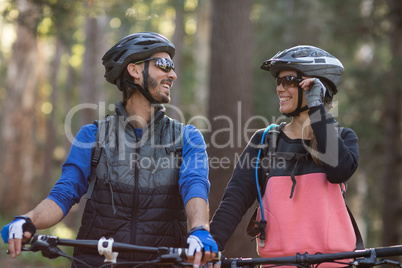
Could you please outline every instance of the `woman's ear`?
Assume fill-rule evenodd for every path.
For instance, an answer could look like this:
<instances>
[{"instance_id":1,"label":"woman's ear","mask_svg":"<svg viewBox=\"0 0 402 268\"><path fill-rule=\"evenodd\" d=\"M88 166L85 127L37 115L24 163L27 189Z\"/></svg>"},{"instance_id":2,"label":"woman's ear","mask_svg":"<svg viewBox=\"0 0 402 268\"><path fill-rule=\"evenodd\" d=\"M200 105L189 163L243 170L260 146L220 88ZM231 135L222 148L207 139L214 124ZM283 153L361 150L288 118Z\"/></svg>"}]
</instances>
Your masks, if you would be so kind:
<instances>
[{"instance_id":1,"label":"woman's ear","mask_svg":"<svg viewBox=\"0 0 402 268\"><path fill-rule=\"evenodd\" d=\"M142 70L140 68L138 65L131 63L127 65L127 70L130 75L134 78L136 79L140 79L140 75Z\"/></svg>"}]
</instances>

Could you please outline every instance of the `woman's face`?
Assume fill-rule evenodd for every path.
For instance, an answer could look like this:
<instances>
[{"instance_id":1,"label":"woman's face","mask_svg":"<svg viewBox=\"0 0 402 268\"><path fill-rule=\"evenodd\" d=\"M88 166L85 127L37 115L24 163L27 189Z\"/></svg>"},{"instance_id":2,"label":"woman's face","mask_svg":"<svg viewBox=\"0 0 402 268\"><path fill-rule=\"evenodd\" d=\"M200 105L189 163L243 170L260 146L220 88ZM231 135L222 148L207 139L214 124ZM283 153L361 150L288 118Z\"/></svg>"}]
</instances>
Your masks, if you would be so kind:
<instances>
[{"instance_id":1,"label":"woman's face","mask_svg":"<svg viewBox=\"0 0 402 268\"><path fill-rule=\"evenodd\" d=\"M280 103L280 112L284 114L291 113L297 109L298 103L298 86L301 80L297 79L297 72L290 70L281 70L277 78L277 81L282 81L276 88ZM307 104L303 93L302 99L302 103L301 107L303 107ZM285 76L288 79L284 79Z\"/></svg>"}]
</instances>

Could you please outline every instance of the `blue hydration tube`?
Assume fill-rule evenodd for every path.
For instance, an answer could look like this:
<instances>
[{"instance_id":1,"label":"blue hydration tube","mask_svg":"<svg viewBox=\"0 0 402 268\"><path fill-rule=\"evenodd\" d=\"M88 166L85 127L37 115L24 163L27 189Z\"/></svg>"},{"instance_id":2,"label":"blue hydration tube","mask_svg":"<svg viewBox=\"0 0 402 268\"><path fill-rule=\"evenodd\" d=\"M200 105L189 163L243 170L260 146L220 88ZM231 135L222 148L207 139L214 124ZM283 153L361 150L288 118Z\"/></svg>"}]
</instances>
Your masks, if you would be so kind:
<instances>
[{"instance_id":1,"label":"blue hydration tube","mask_svg":"<svg viewBox=\"0 0 402 268\"><path fill-rule=\"evenodd\" d=\"M265 221L264 211L263 209L263 205L260 188L259 185L258 171L259 161L262 149L261 146L264 143L265 137L268 132L272 127L276 126L275 124L271 124L264 130L260 143L260 144L256 161L255 174L256 184L258 196L258 200L260 204L261 216L261 220L264 221Z\"/></svg>"}]
</instances>

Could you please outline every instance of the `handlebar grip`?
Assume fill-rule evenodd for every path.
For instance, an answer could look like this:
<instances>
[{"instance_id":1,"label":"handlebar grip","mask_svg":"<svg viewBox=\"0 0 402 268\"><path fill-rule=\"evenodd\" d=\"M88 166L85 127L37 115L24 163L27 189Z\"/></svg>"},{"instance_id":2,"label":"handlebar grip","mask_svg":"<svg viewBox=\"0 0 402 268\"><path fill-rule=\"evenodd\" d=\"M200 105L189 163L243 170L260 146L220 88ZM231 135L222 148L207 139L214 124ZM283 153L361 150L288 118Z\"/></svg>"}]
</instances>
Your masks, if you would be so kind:
<instances>
[{"instance_id":1,"label":"handlebar grip","mask_svg":"<svg viewBox=\"0 0 402 268\"><path fill-rule=\"evenodd\" d=\"M183 259L188 259L188 248L169 248L169 254L177 254ZM216 255L211 261L211 262L215 263L221 260L222 255L220 251L218 251Z\"/></svg>"}]
</instances>

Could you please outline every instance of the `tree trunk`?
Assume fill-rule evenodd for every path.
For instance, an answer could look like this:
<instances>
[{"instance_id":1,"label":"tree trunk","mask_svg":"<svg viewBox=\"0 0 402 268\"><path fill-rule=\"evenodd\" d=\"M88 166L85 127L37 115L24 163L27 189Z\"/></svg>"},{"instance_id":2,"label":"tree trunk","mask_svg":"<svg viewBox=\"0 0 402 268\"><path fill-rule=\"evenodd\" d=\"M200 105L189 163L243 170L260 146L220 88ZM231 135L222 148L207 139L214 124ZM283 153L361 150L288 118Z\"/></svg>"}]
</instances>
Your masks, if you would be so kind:
<instances>
[{"instance_id":1,"label":"tree trunk","mask_svg":"<svg viewBox=\"0 0 402 268\"><path fill-rule=\"evenodd\" d=\"M101 34L98 27L98 22L97 18L87 17L86 22L86 49L85 49L83 66L82 75L82 88L80 91L80 104L98 104L99 99L97 98L99 88L96 87L96 81L98 77L98 73L96 71L100 61L98 54L97 40ZM80 116L81 125L90 124L95 120L96 110L88 108L78 112L77 115Z\"/></svg>"},{"instance_id":2,"label":"tree trunk","mask_svg":"<svg viewBox=\"0 0 402 268\"><path fill-rule=\"evenodd\" d=\"M209 114L211 122L211 134L208 138L209 149L208 153L211 161L213 160L215 164L210 166L210 178L211 184L210 205L212 214L219 205L223 192L232 173L235 162L235 158L244 148L249 139L243 135L245 122L252 116L252 98L251 55L252 47L251 24L249 19L251 8L251 1L247 0L221 0L212 2L212 23L210 75ZM250 238L245 235L245 224L248 219L247 215L231 238L236 242L228 244L225 250L225 256L250 256L255 253L255 248L250 242Z\"/></svg>"},{"instance_id":3,"label":"tree trunk","mask_svg":"<svg viewBox=\"0 0 402 268\"><path fill-rule=\"evenodd\" d=\"M390 8L390 19L392 26L390 37L392 58L392 62L389 81L396 81L389 84L385 87L384 109L385 139L385 164L384 185L383 194L384 198L383 217L383 244L384 246L401 244L402 240L402 200L401 196L402 162L401 125L402 121L401 114L402 103L401 99L402 86L397 81L401 81L399 77L402 72L402 2L399 0L389 0Z\"/></svg>"},{"instance_id":4,"label":"tree trunk","mask_svg":"<svg viewBox=\"0 0 402 268\"><path fill-rule=\"evenodd\" d=\"M207 116L209 88L208 81L209 75L208 71L210 66L210 50L211 20L211 0L206 0L199 2L197 10L197 26L196 39L193 53L195 60L195 64L197 67L195 75L195 83L196 87L195 94L195 100L197 101L192 104L193 110L190 112L195 115ZM195 121L194 125L198 128L204 129L206 126L202 124L206 122Z\"/></svg>"},{"instance_id":5,"label":"tree trunk","mask_svg":"<svg viewBox=\"0 0 402 268\"><path fill-rule=\"evenodd\" d=\"M2 127L3 159L1 162L3 166L2 177L0 181L1 190L0 199L0 210L9 213L23 213L32 207L34 189L34 185L33 181L35 176L34 164L36 143L34 138L35 130L35 96L37 85L37 68L34 67L38 65L37 51L36 28L40 14L40 8L30 1L17 1L19 14L17 29L17 37L12 49L12 56L8 64L7 83L8 97L3 110L4 119Z\"/></svg>"},{"instance_id":6,"label":"tree trunk","mask_svg":"<svg viewBox=\"0 0 402 268\"><path fill-rule=\"evenodd\" d=\"M100 103L100 101L105 101L106 95L102 89L102 85L105 81L103 77L104 71L101 61L103 54L106 50L103 34L107 20L106 17L99 17L97 18L87 17L86 24L86 34L87 38L86 43L86 48L84 56L82 83L82 88L80 92L80 104L96 104L98 108L97 110L90 108L77 112L76 117L80 117L80 127L86 124L91 124L96 120L100 120L104 119L103 108ZM77 230L80 224L80 220L82 216L86 202L85 194L81 199L79 204L73 207L63 221L67 224L66 225ZM74 70L70 69L68 73L68 77L74 77ZM69 150L71 146L71 141L68 141L65 147ZM109 110L107 105L105 113L114 112ZM74 126L69 126L70 130L74 129ZM116 94L119 94L117 87L116 90ZM67 108L67 113L70 111ZM67 87L73 86L72 84Z\"/></svg>"},{"instance_id":7,"label":"tree trunk","mask_svg":"<svg viewBox=\"0 0 402 268\"><path fill-rule=\"evenodd\" d=\"M46 192L48 192L52 186L53 180L52 172L54 164L54 160L53 153L56 145L56 141L55 137L56 133L55 120L55 115L57 103L57 98L59 90L58 85L58 81L61 58L63 51L63 44L61 38L56 38L56 48L53 60L50 66L50 74L48 78L50 80L51 88L50 102L53 108L50 114L46 119L46 139L44 155L44 159L42 183L47 189L42 189Z\"/></svg>"},{"instance_id":8,"label":"tree trunk","mask_svg":"<svg viewBox=\"0 0 402 268\"><path fill-rule=\"evenodd\" d=\"M174 106L173 109L168 109L168 115L173 118L181 121L181 116L180 109L183 109L180 98L181 94L182 86L182 79L184 79L183 68L183 63L182 65L184 55L183 46L185 34L184 23L184 17L185 13L184 8L184 0L174 0L174 7L176 12L175 25L175 29L173 37L173 43L176 49L176 52L174 57L175 69L178 79L174 81L174 86L172 90L171 99L170 105Z\"/></svg>"}]
</instances>

